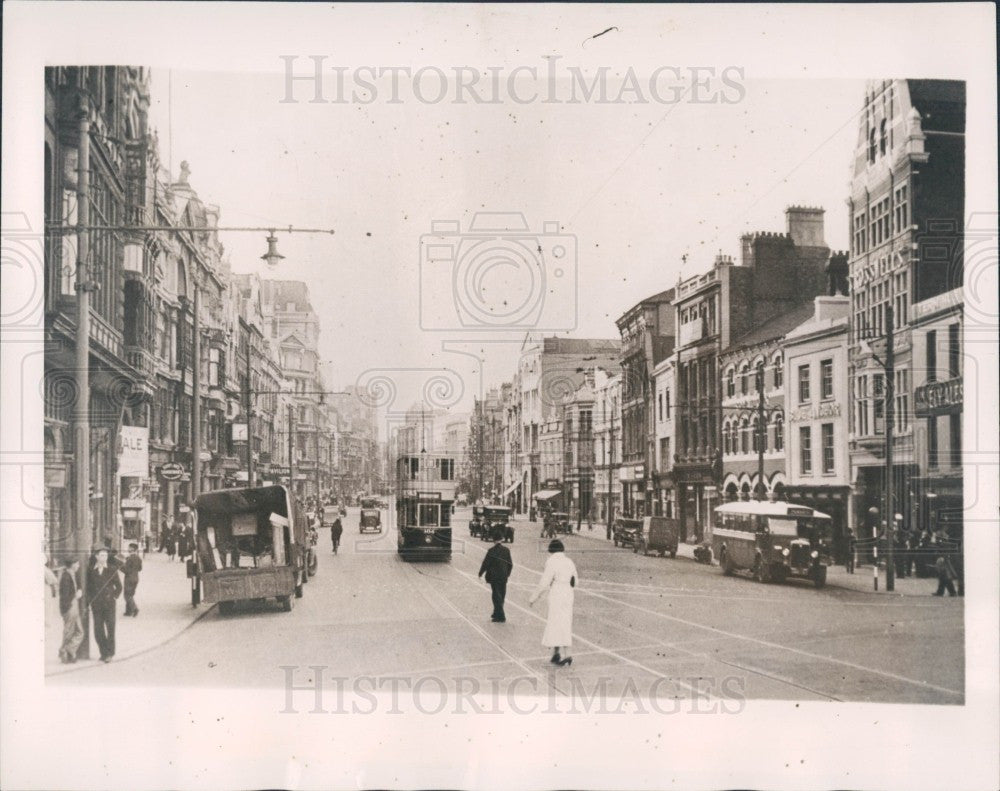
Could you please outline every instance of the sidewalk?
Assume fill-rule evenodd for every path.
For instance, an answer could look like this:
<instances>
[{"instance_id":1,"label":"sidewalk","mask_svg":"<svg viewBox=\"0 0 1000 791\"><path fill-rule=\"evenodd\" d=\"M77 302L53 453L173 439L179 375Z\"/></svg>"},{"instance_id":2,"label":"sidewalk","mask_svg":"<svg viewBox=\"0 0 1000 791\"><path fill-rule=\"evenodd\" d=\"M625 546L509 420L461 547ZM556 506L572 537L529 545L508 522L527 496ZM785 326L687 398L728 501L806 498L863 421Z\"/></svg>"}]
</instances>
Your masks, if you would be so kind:
<instances>
[{"instance_id":1,"label":"sidewalk","mask_svg":"<svg viewBox=\"0 0 1000 791\"><path fill-rule=\"evenodd\" d=\"M135 618L124 616L124 596L119 597L116 621L116 661L143 653L160 645L172 638L209 612L213 605L191 606L190 583L186 576L186 563L168 560L166 555L154 551L146 554L135 599L140 612ZM58 657L62 636L62 618L59 612L58 599L50 596L46 587L45 618L45 676L52 676L99 664L99 652L91 634L90 638L91 658L69 665L61 663Z\"/></svg>"},{"instance_id":2,"label":"sidewalk","mask_svg":"<svg viewBox=\"0 0 1000 791\"><path fill-rule=\"evenodd\" d=\"M879 569L879 591L874 591L872 565L856 566L854 574L848 574L843 565L830 565L827 571L827 587L835 588L876 595L903 597L928 597L937 589L937 581L935 577L921 578L913 576L895 579L895 590L891 593L885 591L885 567ZM589 530L585 521L578 534L574 529L573 536L599 542L613 549L613 543L606 539L606 526L602 523L593 522L593 530ZM683 558L695 562L693 551L698 544L679 543L677 558ZM517 521L540 529L540 522L531 522L521 517ZM718 572L718 565L713 562L714 569Z\"/></svg>"}]
</instances>

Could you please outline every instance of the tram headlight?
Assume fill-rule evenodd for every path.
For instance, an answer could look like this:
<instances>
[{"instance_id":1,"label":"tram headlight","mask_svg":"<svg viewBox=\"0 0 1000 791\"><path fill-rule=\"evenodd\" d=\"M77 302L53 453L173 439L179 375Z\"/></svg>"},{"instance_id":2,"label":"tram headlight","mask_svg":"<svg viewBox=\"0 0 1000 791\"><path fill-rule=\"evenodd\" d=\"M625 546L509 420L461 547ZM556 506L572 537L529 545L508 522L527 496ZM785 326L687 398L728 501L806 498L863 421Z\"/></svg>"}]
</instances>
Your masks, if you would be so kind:
<instances>
[{"instance_id":1,"label":"tram headlight","mask_svg":"<svg viewBox=\"0 0 1000 791\"><path fill-rule=\"evenodd\" d=\"M787 547L782 550L782 554L784 557L788 557L790 553L790 551Z\"/></svg>"},{"instance_id":2,"label":"tram headlight","mask_svg":"<svg viewBox=\"0 0 1000 791\"><path fill-rule=\"evenodd\" d=\"M819 552L815 550L813 550L810 554L810 558L817 559L819 556Z\"/></svg>"}]
</instances>

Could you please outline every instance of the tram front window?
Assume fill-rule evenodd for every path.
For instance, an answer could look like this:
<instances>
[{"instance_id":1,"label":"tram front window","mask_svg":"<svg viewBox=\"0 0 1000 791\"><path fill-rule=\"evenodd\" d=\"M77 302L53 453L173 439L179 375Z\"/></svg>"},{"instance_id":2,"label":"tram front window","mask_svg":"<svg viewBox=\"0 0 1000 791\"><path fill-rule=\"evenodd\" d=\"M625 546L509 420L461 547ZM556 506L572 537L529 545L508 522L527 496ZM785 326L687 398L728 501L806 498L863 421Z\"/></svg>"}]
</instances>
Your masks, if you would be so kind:
<instances>
[{"instance_id":1,"label":"tram front window","mask_svg":"<svg viewBox=\"0 0 1000 791\"><path fill-rule=\"evenodd\" d=\"M424 527L436 527L439 523L439 514L440 506L437 504L421 504L419 507L419 526Z\"/></svg>"}]
</instances>

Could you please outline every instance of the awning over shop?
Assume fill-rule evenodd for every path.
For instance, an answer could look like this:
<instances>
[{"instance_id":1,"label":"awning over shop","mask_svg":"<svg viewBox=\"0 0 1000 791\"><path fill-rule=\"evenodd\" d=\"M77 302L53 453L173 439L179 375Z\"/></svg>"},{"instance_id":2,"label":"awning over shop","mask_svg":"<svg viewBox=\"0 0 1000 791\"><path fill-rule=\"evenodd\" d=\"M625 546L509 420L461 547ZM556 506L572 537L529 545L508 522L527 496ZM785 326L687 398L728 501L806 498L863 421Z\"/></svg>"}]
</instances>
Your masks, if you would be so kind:
<instances>
[{"instance_id":1,"label":"awning over shop","mask_svg":"<svg viewBox=\"0 0 1000 791\"><path fill-rule=\"evenodd\" d=\"M509 487L503 492L503 497L507 497L511 494L521 485L522 481L518 480Z\"/></svg>"},{"instance_id":2,"label":"awning over shop","mask_svg":"<svg viewBox=\"0 0 1000 791\"><path fill-rule=\"evenodd\" d=\"M562 494L561 490L549 489L544 490L540 490L533 495L534 499L539 500L549 500Z\"/></svg>"}]
</instances>

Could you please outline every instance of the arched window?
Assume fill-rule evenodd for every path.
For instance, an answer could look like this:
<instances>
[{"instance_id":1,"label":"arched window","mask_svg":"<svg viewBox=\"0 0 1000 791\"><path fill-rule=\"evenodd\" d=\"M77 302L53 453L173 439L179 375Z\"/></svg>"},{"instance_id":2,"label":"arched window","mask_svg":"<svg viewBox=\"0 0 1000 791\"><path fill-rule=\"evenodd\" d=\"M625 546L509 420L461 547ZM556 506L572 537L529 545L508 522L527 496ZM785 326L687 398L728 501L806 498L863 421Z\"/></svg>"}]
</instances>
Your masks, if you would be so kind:
<instances>
[{"instance_id":1,"label":"arched window","mask_svg":"<svg viewBox=\"0 0 1000 791\"><path fill-rule=\"evenodd\" d=\"M726 393L727 397L731 397L735 396L736 389L735 384L735 367L730 367L727 372L726 383Z\"/></svg>"},{"instance_id":2,"label":"arched window","mask_svg":"<svg viewBox=\"0 0 1000 791\"><path fill-rule=\"evenodd\" d=\"M759 393L764 386L764 361L762 358L755 361L752 367L754 382L754 392Z\"/></svg>"},{"instance_id":3,"label":"arched window","mask_svg":"<svg viewBox=\"0 0 1000 791\"><path fill-rule=\"evenodd\" d=\"M783 355L779 352L773 359L772 364L773 364L774 388L783 388Z\"/></svg>"},{"instance_id":4,"label":"arched window","mask_svg":"<svg viewBox=\"0 0 1000 791\"><path fill-rule=\"evenodd\" d=\"M740 370L740 390L742 395L748 394L749 390L749 367L748 363L743 363Z\"/></svg>"},{"instance_id":5,"label":"arched window","mask_svg":"<svg viewBox=\"0 0 1000 791\"><path fill-rule=\"evenodd\" d=\"M745 453L749 453L749 439L748 435L749 431L749 420L744 416L740 421L740 452Z\"/></svg>"},{"instance_id":6,"label":"arched window","mask_svg":"<svg viewBox=\"0 0 1000 791\"><path fill-rule=\"evenodd\" d=\"M775 450L782 451L784 446L783 429L783 417L779 412L774 419L774 440Z\"/></svg>"},{"instance_id":7,"label":"arched window","mask_svg":"<svg viewBox=\"0 0 1000 791\"><path fill-rule=\"evenodd\" d=\"M887 144L888 140L887 133L887 123L886 119L883 119L880 124L880 141L879 143L881 155L885 156L887 149Z\"/></svg>"},{"instance_id":8,"label":"arched window","mask_svg":"<svg viewBox=\"0 0 1000 791\"><path fill-rule=\"evenodd\" d=\"M726 422L723 427L722 433L723 435L723 444L724 454L729 455L732 453L732 427L730 423Z\"/></svg>"},{"instance_id":9,"label":"arched window","mask_svg":"<svg viewBox=\"0 0 1000 791\"><path fill-rule=\"evenodd\" d=\"M869 144L868 159L869 163L874 163L876 158L877 149L876 142L876 131L874 127L872 127L869 133Z\"/></svg>"},{"instance_id":10,"label":"arched window","mask_svg":"<svg viewBox=\"0 0 1000 791\"><path fill-rule=\"evenodd\" d=\"M758 417L754 416L751 423L751 444L752 452L756 453L759 452L760 447L760 430L759 432L760 425Z\"/></svg>"}]
</instances>

